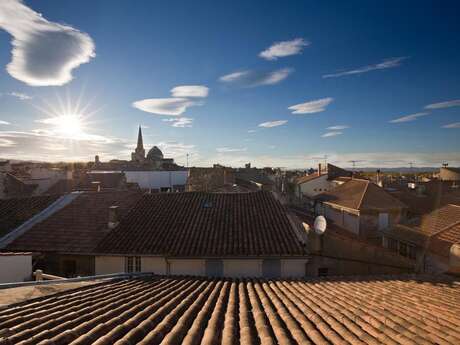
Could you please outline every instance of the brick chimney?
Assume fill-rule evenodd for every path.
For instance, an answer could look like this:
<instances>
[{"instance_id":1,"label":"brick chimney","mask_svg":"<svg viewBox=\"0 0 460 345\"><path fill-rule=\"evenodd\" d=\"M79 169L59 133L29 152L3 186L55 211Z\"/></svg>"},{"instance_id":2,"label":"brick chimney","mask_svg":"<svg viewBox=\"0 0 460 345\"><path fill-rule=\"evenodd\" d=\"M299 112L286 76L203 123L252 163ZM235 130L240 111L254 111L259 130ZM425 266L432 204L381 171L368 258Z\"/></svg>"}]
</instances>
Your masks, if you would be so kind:
<instances>
[{"instance_id":1,"label":"brick chimney","mask_svg":"<svg viewBox=\"0 0 460 345\"><path fill-rule=\"evenodd\" d=\"M114 229L119 223L119 206L111 206L109 207L108 216L108 228L110 229Z\"/></svg>"},{"instance_id":2,"label":"brick chimney","mask_svg":"<svg viewBox=\"0 0 460 345\"><path fill-rule=\"evenodd\" d=\"M322 166L320 162L318 165L318 176L321 176L322 171L321 170Z\"/></svg>"}]
</instances>

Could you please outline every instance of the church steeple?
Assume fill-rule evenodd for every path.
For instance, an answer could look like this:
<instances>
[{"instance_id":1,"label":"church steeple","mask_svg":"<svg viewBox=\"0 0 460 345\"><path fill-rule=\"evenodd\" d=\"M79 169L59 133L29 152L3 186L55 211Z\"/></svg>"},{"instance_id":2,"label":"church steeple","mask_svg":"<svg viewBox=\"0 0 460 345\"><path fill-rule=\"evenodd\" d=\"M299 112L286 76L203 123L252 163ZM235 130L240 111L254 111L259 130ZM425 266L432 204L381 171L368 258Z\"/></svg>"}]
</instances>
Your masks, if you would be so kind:
<instances>
[{"instance_id":1,"label":"church steeple","mask_svg":"<svg viewBox=\"0 0 460 345\"><path fill-rule=\"evenodd\" d=\"M143 162L145 159L145 151L143 145L143 141L141 127L139 124L138 137L137 142L137 146L135 150L131 155L131 160L137 162Z\"/></svg>"},{"instance_id":2,"label":"church steeple","mask_svg":"<svg viewBox=\"0 0 460 345\"><path fill-rule=\"evenodd\" d=\"M137 150L144 150L143 144L143 140L142 135L141 126L139 125L138 133L137 146Z\"/></svg>"}]
</instances>

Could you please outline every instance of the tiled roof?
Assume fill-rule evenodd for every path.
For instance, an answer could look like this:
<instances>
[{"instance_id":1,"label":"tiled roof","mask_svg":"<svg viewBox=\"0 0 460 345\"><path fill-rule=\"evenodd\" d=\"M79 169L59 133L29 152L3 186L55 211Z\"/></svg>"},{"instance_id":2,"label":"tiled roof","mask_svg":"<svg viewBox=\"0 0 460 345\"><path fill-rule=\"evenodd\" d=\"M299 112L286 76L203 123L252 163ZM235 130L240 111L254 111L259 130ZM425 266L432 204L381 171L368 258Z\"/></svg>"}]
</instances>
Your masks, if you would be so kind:
<instances>
[{"instance_id":1,"label":"tiled roof","mask_svg":"<svg viewBox=\"0 0 460 345\"><path fill-rule=\"evenodd\" d=\"M226 345L247 344L460 344L460 284L449 278L433 277L387 276L318 279L309 281L261 280L237 280L155 276L150 278L114 281L73 290L20 303L0 311L0 344L160 344L222 344Z\"/></svg>"},{"instance_id":2,"label":"tiled roof","mask_svg":"<svg viewBox=\"0 0 460 345\"><path fill-rule=\"evenodd\" d=\"M435 210L430 213L422 216L418 222L413 226L418 230L428 235L432 235L460 221L460 205L455 205L449 204L447 205Z\"/></svg>"},{"instance_id":3,"label":"tiled roof","mask_svg":"<svg viewBox=\"0 0 460 345\"><path fill-rule=\"evenodd\" d=\"M41 196L18 198L0 199L0 238L7 234L38 213L46 208L59 198L59 195L55 195L51 196Z\"/></svg>"},{"instance_id":4,"label":"tiled roof","mask_svg":"<svg viewBox=\"0 0 460 345\"><path fill-rule=\"evenodd\" d=\"M305 251L296 236L283 207L270 192L261 192L232 194L195 192L158 194L146 195L141 200L121 222L122 223L104 238L96 250L97 252L122 254L127 253L185 256L228 256L251 255L302 255Z\"/></svg>"},{"instance_id":5,"label":"tiled roof","mask_svg":"<svg viewBox=\"0 0 460 345\"><path fill-rule=\"evenodd\" d=\"M383 189L370 181L361 179L352 179L330 191L322 193L316 197L317 199L326 202L348 208L358 210L377 210L400 209L405 207L405 205L397 199L393 197Z\"/></svg>"},{"instance_id":6,"label":"tiled roof","mask_svg":"<svg viewBox=\"0 0 460 345\"><path fill-rule=\"evenodd\" d=\"M448 258L451 246L455 243L460 243L460 222L440 232L432 237L430 241L429 249L433 252Z\"/></svg>"},{"instance_id":7,"label":"tiled roof","mask_svg":"<svg viewBox=\"0 0 460 345\"><path fill-rule=\"evenodd\" d=\"M42 222L35 225L24 234L7 246L8 250L67 252L73 252L88 253L96 246L98 242L106 233L108 221L108 210L110 206L116 205L120 206L120 211L121 215L127 212L141 197L141 193L132 191L117 191L115 192L87 192L80 195L68 205L55 213Z\"/></svg>"},{"instance_id":8,"label":"tiled roof","mask_svg":"<svg viewBox=\"0 0 460 345\"><path fill-rule=\"evenodd\" d=\"M0 256L29 256L33 254L32 252L0 252Z\"/></svg>"}]
</instances>

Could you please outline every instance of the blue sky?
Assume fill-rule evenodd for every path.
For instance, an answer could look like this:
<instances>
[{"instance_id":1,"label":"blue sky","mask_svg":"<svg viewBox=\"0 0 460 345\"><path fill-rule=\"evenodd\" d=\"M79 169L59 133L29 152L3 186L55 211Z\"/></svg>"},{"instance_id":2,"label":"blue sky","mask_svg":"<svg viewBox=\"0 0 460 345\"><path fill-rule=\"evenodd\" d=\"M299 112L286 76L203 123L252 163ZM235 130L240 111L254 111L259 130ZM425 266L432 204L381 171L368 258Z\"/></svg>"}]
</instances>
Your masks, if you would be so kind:
<instances>
[{"instance_id":1,"label":"blue sky","mask_svg":"<svg viewBox=\"0 0 460 345\"><path fill-rule=\"evenodd\" d=\"M192 165L222 164L240 166L249 161L258 166L307 167L316 165L320 156L327 154L329 161L349 167L354 159L362 166L407 166L410 161L420 166L438 166L444 161L460 166L460 42L459 3L455 1L349 1L278 1L238 1L226 2L204 1L31 1L3 0L0 7L0 154L4 158L56 160L92 160L96 153L103 159L128 158L135 142L138 123L143 125L145 147L159 145L166 154L185 164L185 154L190 152Z\"/></svg>"}]
</instances>

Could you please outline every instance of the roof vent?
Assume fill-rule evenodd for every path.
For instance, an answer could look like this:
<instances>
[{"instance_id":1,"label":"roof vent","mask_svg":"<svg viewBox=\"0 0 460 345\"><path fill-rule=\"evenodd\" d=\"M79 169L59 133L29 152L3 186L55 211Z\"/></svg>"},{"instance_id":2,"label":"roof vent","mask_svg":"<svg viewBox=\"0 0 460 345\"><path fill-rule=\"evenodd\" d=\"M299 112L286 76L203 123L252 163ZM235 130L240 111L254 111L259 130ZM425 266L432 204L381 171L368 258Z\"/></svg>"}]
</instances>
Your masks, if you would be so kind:
<instances>
[{"instance_id":1,"label":"roof vent","mask_svg":"<svg viewBox=\"0 0 460 345\"><path fill-rule=\"evenodd\" d=\"M119 223L119 206L111 206L109 207L108 228L110 229L114 229Z\"/></svg>"}]
</instances>

